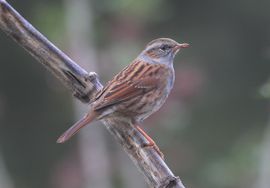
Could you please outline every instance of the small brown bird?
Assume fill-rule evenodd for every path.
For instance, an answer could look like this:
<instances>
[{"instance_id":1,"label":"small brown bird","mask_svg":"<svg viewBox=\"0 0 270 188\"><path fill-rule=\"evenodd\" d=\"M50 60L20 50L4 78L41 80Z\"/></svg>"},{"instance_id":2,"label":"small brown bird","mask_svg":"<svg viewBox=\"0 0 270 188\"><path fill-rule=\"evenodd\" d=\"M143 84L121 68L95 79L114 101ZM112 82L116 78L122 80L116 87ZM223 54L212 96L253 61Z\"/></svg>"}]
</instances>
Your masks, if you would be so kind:
<instances>
[{"instance_id":1,"label":"small brown bird","mask_svg":"<svg viewBox=\"0 0 270 188\"><path fill-rule=\"evenodd\" d=\"M150 42L134 61L120 72L110 81L107 84L102 90L95 95L95 98L92 103L90 111L80 120L59 137L56 143L63 143L69 139L82 128L94 120L98 120L108 118L116 113L128 118L130 118L136 127L145 137L149 141L149 145L155 145L154 141L138 126L145 119L155 112L162 106L169 94L173 86L175 77L174 73L173 62L175 55L181 48L185 48L190 45L186 43L180 44L173 40L168 38L160 38Z\"/></svg>"}]
</instances>

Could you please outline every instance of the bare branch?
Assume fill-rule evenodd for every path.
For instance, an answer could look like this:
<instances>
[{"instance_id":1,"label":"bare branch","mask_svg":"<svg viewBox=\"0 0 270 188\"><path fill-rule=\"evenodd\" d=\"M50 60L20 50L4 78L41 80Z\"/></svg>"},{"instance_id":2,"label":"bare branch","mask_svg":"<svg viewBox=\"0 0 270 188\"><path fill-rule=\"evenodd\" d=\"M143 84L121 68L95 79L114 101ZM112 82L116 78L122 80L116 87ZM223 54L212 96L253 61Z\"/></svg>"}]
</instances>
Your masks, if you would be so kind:
<instances>
[{"instance_id":1,"label":"bare branch","mask_svg":"<svg viewBox=\"0 0 270 188\"><path fill-rule=\"evenodd\" d=\"M102 88L102 86L96 74L92 73L89 74L49 41L18 13L4 0L0 0L0 28L8 35L24 48L28 52L41 63L59 79L70 89L73 91L74 96L83 102L90 102L95 93ZM114 136L141 172L142 172L150 187L169 188L184 188L184 185L180 181L179 177L175 177L164 161L161 158L156 151L156 150L150 147L144 148L140 147L147 141L134 127L130 122L130 121L121 117L116 117L109 120L104 120L102 121L111 134Z\"/></svg>"},{"instance_id":2,"label":"bare branch","mask_svg":"<svg viewBox=\"0 0 270 188\"><path fill-rule=\"evenodd\" d=\"M102 87L95 73L89 74L83 69L79 66L73 61L65 54L55 46L45 37L38 31L4 0L0 0L1 5L0 16L0 25L1 29L19 44L35 58L41 63L59 79L70 89L74 92L72 93L83 102L89 102L92 96L96 91L101 89Z\"/></svg>"}]
</instances>

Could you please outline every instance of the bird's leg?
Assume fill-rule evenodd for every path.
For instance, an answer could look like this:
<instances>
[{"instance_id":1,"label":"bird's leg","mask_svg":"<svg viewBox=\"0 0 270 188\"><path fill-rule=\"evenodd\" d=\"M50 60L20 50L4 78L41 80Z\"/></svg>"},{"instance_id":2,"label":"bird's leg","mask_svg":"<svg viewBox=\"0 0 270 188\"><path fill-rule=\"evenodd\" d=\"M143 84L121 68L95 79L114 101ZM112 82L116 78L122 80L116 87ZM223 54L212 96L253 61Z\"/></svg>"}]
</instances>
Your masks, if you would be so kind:
<instances>
[{"instance_id":1,"label":"bird's leg","mask_svg":"<svg viewBox=\"0 0 270 188\"><path fill-rule=\"evenodd\" d=\"M155 149L162 159L164 159L164 155L160 150L159 148L150 136L138 125L135 125L137 130L145 137L148 142L149 143L145 143L141 146L144 147L153 147Z\"/></svg>"}]
</instances>

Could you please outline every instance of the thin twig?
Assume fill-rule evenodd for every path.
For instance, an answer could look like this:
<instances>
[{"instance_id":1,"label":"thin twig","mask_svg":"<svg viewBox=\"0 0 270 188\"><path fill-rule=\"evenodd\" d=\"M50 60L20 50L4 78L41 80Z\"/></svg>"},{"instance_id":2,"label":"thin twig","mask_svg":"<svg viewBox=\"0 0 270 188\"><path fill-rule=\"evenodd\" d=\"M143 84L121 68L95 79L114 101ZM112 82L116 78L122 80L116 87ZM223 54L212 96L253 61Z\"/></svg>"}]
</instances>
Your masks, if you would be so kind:
<instances>
[{"instance_id":1,"label":"thin twig","mask_svg":"<svg viewBox=\"0 0 270 188\"><path fill-rule=\"evenodd\" d=\"M68 87L79 100L85 103L90 103L95 93L103 87L95 73L91 73L89 74L49 41L4 0L0 0L0 28L19 44L29 53L41 63ZM111 134L114 136L144 176L150 187L169 188L184 188L184 185L180 181L179 177L175 177L164 161L161 158L154 148L148 147L141 147L147 140L134 127L129 120L118 116L114 116L116 117L109 120L104 120L102 121Z\"/></svg>"}]
</instances>

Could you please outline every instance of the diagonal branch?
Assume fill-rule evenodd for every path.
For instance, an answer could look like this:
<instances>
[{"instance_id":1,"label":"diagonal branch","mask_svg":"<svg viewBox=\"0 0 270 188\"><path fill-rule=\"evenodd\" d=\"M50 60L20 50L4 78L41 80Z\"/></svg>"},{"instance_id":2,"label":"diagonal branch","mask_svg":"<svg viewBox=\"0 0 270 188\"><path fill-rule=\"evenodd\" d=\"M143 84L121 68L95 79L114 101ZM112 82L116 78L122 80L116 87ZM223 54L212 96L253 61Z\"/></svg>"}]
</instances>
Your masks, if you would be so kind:
<instances>
[{"instance_id":1,"label":"diagonal branch","mask_svg":"<svg viewBox=\"0 0 270 188\"><path fill-rule=\"evenodd\" d=\"M72 90L73 94L83 102L89 102L92 96L96 91L101 89L102 87L95 73L89 75L85 70L80 67L72 60L65 54L60 50L38 31L4 0L0 0L1 9L0 10L0 26L2 30L19 44L29 53L41 63L59 79L70 89Z\"/></svg>"},{"instance_id":2,"label":"diagonal branch","mask_svg":"<svg viewBox=\"0 0 270 188\"><path fill-rule=\"evenodd\" d=\"M0 0L0 28L19 44L29 53L41 63L51 72L67 87L73 92L74 96L78 98L81 102L90 103L95 93L103 87L100 82L96 74L92 72L89 74L49 41L4 0ZM101 120L109 131L121 145L126 152L144 176L150 187L185 188L178 177L175 177L164 161L161 158L154 148L149 147L145 148L140 148L146 141L142 134L133 126L129 120L120 117L116 117L109 120Z\"/></svg>"}]
</instances>

